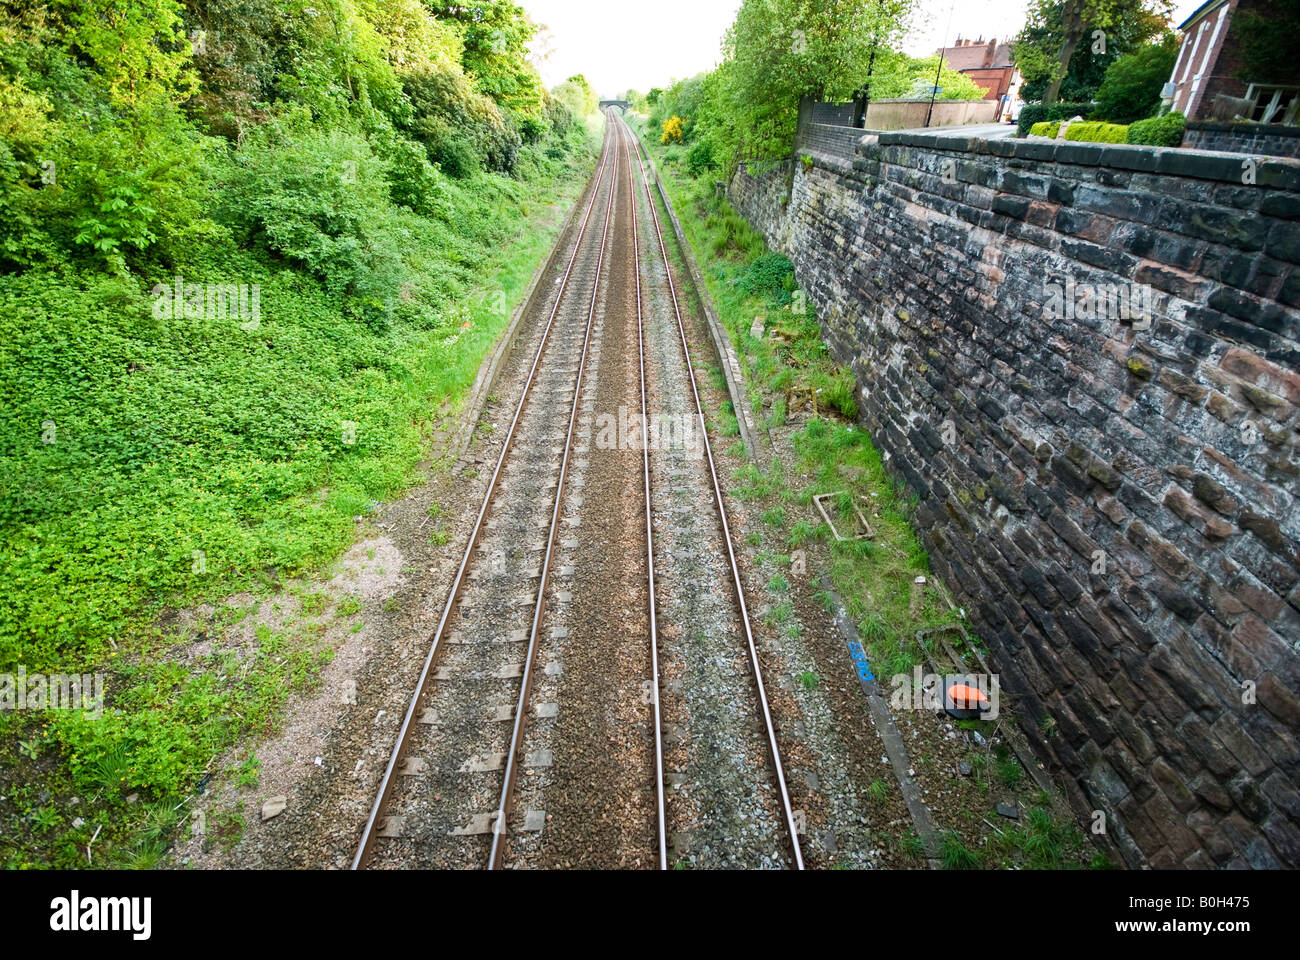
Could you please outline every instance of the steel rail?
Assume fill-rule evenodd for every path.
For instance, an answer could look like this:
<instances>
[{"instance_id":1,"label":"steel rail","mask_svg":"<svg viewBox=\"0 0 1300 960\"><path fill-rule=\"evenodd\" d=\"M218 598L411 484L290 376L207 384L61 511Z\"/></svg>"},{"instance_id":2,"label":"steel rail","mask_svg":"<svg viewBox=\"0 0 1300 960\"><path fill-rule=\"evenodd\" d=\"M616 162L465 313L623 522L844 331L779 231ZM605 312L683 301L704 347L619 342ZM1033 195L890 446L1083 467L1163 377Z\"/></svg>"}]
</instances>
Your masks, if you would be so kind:
<instances>
[{"instance_id":1,"label":"steel rail","mask_svg":"<svg viewBox=\"0 0 1300 960\"><path fill-rule=\"evenodd\" d=\"M553 305L548 315L540 342L494 470L422 669L415 693L406 712L393 750L351 866L353 870L364 869L372 855L377 826L386 807L395 778L395 773L405 753L408 737L417 708L426 691L433 664L439 651L448 621L463 586L473 552L478 543L486 515L492 501L518 425L528 400L543 355L549 342L554 322L579 255L607 168L611 168L610 155L612 149L617 164L618 140L616 136L607 139L595 184ZM614 190L611 188L609 206L614 205ZM563 480L556 489L563 490ZM595 285L599 287L599 271Z\"/></svg>"},{"instance_id":2,"label":"steel rail","mask_svg":"<svg viewBox=\"0 0 1300 960\"><path fill-rule=\"evenodd\" d=\"M636 190L632 185L630 201L633 247L635 263L636 299L642 426L643 467L646 528L651 674L651 699L654 727L658 857L660 870L667 870L666 813L658 648L651 477L649 454L647 387L640 256ZM631 151L627 150L628 184L633 185ZM627 138L621 122L618 127L621 136Z\"/></svg>"},{"instance_id":3,"label":"steel rail","mask_svg":"<svg viewBox=\"0 0 1300 960\"><path fill-rule=\"evenodd\" d=\"M740 574L733 547L729 522L707 431L675 285L654 197L650 189L640 143L632 136L664 266L701 429L713 490L717 505L725 544L747 643L749 656L768 741L770 755L774 765L784 815L797 869L804 870L798 831L796 826L774 726L766 693ZM620 133L627 126L619 119Z\"/></svg>"},{"instance_id":4,"label":"steel rail","mask_svg":"<svg viewBox=\"0 0 1300 960\"><path fill-rule=\"evenodd\" d=\"M610 199L606 209L601 242L573 397L572 406L541 574L510 745L506 758L506 767L498 809L492 832L492 842L487 869L492 870L499 868L504 855L503 839L508 833L508 818L512 808L514 782L518 774L518 756L522 746L526 723L527 705L533 680L537 643L545 611L546 593L561 515L566 480L576 424L581 404L581 396L593 324L600 295L600 281L609 239L609 226L616 202L619 179L618 160L620 150L626 149L616 127L614 160L611 171Z\"/></svg>"}]
</instances>

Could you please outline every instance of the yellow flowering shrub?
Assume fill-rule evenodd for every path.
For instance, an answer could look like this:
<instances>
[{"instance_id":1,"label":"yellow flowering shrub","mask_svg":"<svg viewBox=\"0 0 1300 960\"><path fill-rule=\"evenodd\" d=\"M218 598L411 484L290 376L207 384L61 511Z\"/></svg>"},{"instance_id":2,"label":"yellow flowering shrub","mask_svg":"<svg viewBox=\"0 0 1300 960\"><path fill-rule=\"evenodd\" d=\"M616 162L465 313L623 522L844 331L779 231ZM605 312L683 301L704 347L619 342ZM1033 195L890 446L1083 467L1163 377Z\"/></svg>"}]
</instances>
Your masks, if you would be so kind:
<instances>
[{"instance_id":1,"label":"yellow flowering shrub","mask_svg":"<svg viewBox=\"0 0 1300 960\"><path fill-rule=\"evenodd\" d=\"M683 119L677 115L673 115L672 117L665 121L662 126L663 131L661 139L661 143L683 143Z\"/></svg>"}]
</instances>

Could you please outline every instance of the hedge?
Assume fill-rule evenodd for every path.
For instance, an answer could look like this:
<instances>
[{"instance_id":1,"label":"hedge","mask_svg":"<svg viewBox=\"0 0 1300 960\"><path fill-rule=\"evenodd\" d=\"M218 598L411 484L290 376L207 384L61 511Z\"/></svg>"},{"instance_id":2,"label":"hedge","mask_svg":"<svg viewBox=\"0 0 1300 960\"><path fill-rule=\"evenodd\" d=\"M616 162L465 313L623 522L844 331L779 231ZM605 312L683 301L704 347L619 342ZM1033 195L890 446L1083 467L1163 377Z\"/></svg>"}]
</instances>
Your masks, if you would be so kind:
<instances>
[{"instance_id":1,"label":"hedge","mask_svg":"<svg viewBox=\"0 0 1300 960\"><path fill-rule=\"evenodd\" d=\"M1065 140L1108 143L1127 143L1128 126L1103 122L1076 122L1069 125L1064 136Z\"/></svg>"},{"instance_id":2,"label":"hedge","mask_svg":"<svg viewBox=\"0 0 1300 960\"><path fill-rule=\"evenodd\" d=\"M1076 116L1086 116L1095 109L1092 102L1059 102L1050 105L1030 104L1023 106L1019 115L1017 135L1024 138L1034 124L1046 121L1068 120Z\"/></svg>"},{"instance_id":3,"label":"hedge","mask_svg":"<svg viewBox=\"0 0 1300 960\"><path fill-rule=\"evenodd\" d=\"M1059 133L1060 121L1044 121L1035 124L1030 128L1029 133L1034 136L1041 136L1055 139Z\"/></svg>"},{"instance_id":4,"label":"hedge","mask_svg":"<svg viewBox=\"0 0 1300 960\"><path fill-rule=\"evenodd\" d=\"M1185 121L1184 115L1178 112L1172 112L1163 116L1137 121L1128 127L1127 143L1171 147L1180 146L1184 135Z\"/></svg>"}]
</instances>

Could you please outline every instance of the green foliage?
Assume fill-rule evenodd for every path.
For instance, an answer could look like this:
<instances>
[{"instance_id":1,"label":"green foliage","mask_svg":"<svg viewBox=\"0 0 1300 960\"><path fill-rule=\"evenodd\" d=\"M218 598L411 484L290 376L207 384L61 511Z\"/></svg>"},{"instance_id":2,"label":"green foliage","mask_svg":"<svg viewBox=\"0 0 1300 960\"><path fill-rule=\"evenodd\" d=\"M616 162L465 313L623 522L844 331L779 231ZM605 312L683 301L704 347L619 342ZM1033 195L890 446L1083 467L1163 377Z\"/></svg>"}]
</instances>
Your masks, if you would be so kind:
<instances>
[{"instance_id":1,"label":"green foliage","mask_svg":"<svg viewBox=\"0 0 1300 960\"><path fill-rule=\"evenodd\" d=\"M835 412L847 420L856 421L859 412L856 400L856 383L851 371L841 369L819 378L817 392L820 396L820 403L827 409Z\"/></svg>"},{"instance_id":2,"label":"green foliage","mask_svg":"<svg viewBox=\"0 0 1300 960\"><path fill-rule=\"evenodd\" d=\"M579 74L569 78L552 90L552 95L578 117L585 117L597 112L599 104L599 97L583 75Z\"/></svg>"},{"instance_id":3,"label":"green foliage","mask_svg":"<svg viewBox=\"0 0 1300 960\"><path fill-rule=\"evenodd\" d=\"M870 82L870 95L872 99L929 99L935 86L940 87L936 99L984 99L985 89L966 75L950 68L945 61L941 69L938 55L916 58L891 51L877 53Z\"/></svg>"},{"instance_id":4,"label":"green foliage","mask_svg":"<svg viewBox=\"0 0 1300 960\"><path fill-rule=\"evenodd\" d=\"M687 155L687 169L691 176L699 176L705 173L716 169L717 165L713 157L712 147L709 141L701 139L692 145Z\"/></svg>"},{"instance_id":5,"label":"green foliage","mask_svg":"<svg viewBox=\"0 0 1300 960\"><path fill-rule=\"evenodd\" d=\"M49 722L0 716L0 765L41 762L18 779L89 797L107 808L95 863L156 864L175 818L153 817L133 836L148 803L127 806L123 794L138 790L172 809L213 759L240 739L273 731L287 695L309 683L332 653L306 628L261 629L241 660L195 663L157 623L164 608L210 602L319 567L355 538L355 518L416 481L432 430L429 411L457 407L508 318L493 303L519 296L556 228L550 204L588 170L594 152L584 126L541 89L520 45L534 30L514 4L487 3L488 31L456 14L437 20L420 0L57 0L48 6L23 2L0 5L0 471L0 668L104 670L110 704L99 718L64 711ZM82 862L89 835L50 819L33 796L14 821L3 804L0 832L22 838L6 863ZM234 317L201 309L204 288L255 288L261 316ZM192 311L161 295L183 282ZM28 845L48 828L48 848L34 858ZM306 595L302 612L322 614L320 599Z\"/></svg>"},{"instance_id":6,"label":"green foliage","mask_svg":"<svg viewBox=\"0 0 1300 960\"><path fill-rule=\"evenodd\" d=\"M416 116L409 129L427 148L430 158L450 175L462 179L470 177L482 167L509 174L517 161L522 139L513 121L489 98L475 91L468 77L454 69L430 69L405 77L404 86Z\"/></svg>"},{"instance_id":7,"label":"green foliage","mask_svg":"<svg viewBox=\"0 0 1300 960\"><path fill-rule=\"evenodd\" d=\"M765 298L773 306L779 307L791 303L791 293L794 288L794 267L790 260L781 253L770 252L758 257L748 267L745 272L736 278L735 286L744 293Z\"/></svg>"},{"instance_id":8,"label":"green foliage","mask_svg":"<svg viewBox=\"0 0 1300 960\"><path fill-rule=\"evenodd\" d=\"M193 90L197 80L189 66L191 48L184 34L181 4L173 0L57 0L56 7L67 12L66 44L94 63L98 77L114 103L133 108L186 100Z\"/></svg>"},{"instance_id":9,"label":"green foliage","mask_svg":"<svg viewBox=\"0 0 1300 960\"><path fill-rule=\"evenodd\" d=\"M864 80L872 55L899 38L904 19L914 6L913 0L832 0L814 3L809 0L744 0L726 38L724 63L715 74L715 92L722 105L716 130L727 158L775 158L787 154L792 144L800 98L807 96L823 100L847 100Z\"/></svg>"},{"instance_id":10,"label":"green foliage","mask_svg":"<svg viewBox=\"0 0 1300 960\"><path fill-rule=\"evenodd\" d=\"M1023 778L1024 771L1019 762L1013 758L997 760L996 775L998 780L1006 786L1013 789L1019 785Z\"/></svg>"},{"instance_id":11,"label":"green foliage","mask_svg":"<svg viewBox=\"0 0 1300 960\"><path fill-rule=\"evenodd\" d=\"M1093 103L1058 102L1049 105L1025 104L1018 118L1018 135L1023 137L1035 124L1040 122L1070 120L1077 116L1087 117L1093 110Z\"/></svg>"},{"instance_id":12,"label":"green foliage","mask_svg":"<svg viewBox=\"0 0 1300 960\"><path fill-rule=\"evenodd\" d=\"M1101 122L1077 121L1068 125L1064 136L1066 140L1109 143L1127 143L1128 126Z\"/></svg>"},{"instance_id":13,"label":"green foliage","mask_svg":"<svg viewBox=\"0 0 1300 960\"><path fill-rule=\"evenodd\" d=\"M944 868L950 870L969 870L978 869L983 865L979 853L967 847L955 831L947 831L940 837L939 854Z\"/></svg>"},{"instance_id":14,"label":"green foliage","mask_svg":"<svg viewBox=\"0 0 1300 960\"><path fill-rule=\"evenodd\" d=\"M468 3L457 0L423 0L424 6L438 19L455 22L460 30L464 45L461 63L466 74L474 78L479 89L517 118L541 116L544 105L545 92L539 76L529 59L527 45L538 31L521 6L507 0L474 0Z\"/></svg>"},{"instance_id":15,"label":"green foliage","mask_svg":"<svg viewBox=\"0 0 1300 960\"><path fill-rule=\"evenodd\" d=\"M410 108L403 98L401 82L389 58L388 44L382 34L367 20L353 0L279 0L280 15L289 15L294 26L288 44L293 56L275 82L278 97L308 105L316 119L341 124L347 115L377 108L395 122L403 120Z\"/></svg>"},{"instance_id":16,"label":"green foliage","mask_svg":"<svg viewBox=\"0 0 1300 960\"><path fill-rule=\"evenodd\" d=\"M115 269L124 270L128 261L137 266L147 262L141 257L158 243L171 248L209 232L211 226L203 217L194 186L200 175L202 138L184 126L174 114L162 113L145 119L132 115L93 131L67 126L49 152L57 174L49 204L71 228L70 237L55 226L50 233L68 249L87 250Z\"/></svg>"},{"instance_id":17,"label":"green foliage","mask_svg":"<svg viewBox=\"0 0 1300 960\"><path fill-rule=\"evenodd\" d=\"M314 273L332 295L347 297L350 310L380 331L387 326L403 275L404 230L388 213L388 165L375 156L365 138L337 129L322 131L310 125L286 122L265 125L239 150L220 190L223 213L248 241L261 241L272 251L285 256Z\"/></svg>"},{"instance_id":18,"label":"green foliage","mask_svg":"<svg viewBox=\"0 0 1300 960\"><path fill-rule=\"evenodd\" d=\"M1115 123L1128 123L1152 116L1160 108L1162 87L1172 74L1178 50L1178 41L1171 32L1159 43L1149 45L1115 60L1108 69L1096 95L1096 113Z\"/></svg>"},{"instance_id":19,"label":"green foliage","mask_svg":"<svg viewBox=\"0 0 1300 960\"><path fill-rule=\"evenodd\" d=\"M1175 111L1162 116L1138 121L1128 127L1127 143L1172 147L1180 147L1184 134L1186 121L1182 113Z\"/></svg>"},{"instance_id":20,"label":"green foliage","mask_svg":"<svg viewBox=\"0 0 1300 960\"><path fill-rule=\"evenodd\" d=\"M1029 131L1029 133L1035 136L1041 136L1055 139L1059 133L1060 121L1043 121L1032 125Z\"/></svg>"},{"instance_id":21,"label":"green foliage","mask_svg":"<svg viewBox=\"0 0 1300 960\"><path fill-rule=\"evenodd\" d=\"M0 76L0 261L18 265L29 264L53 252L44 222L49 215L49 203L52 193L42 190L42 177L49 168L41 164L53 162L42 154L58 128L49 119L51 104L44 96L26 88L21 79L11 82Z\"/></svg>"},{"instance_id":22,"label":"green foliage","mask_svg":"<svg viewBox=\"0 0 1300 960\"><path fill-rule=\"evenodd\" d=\"M387 181L392 202L406 207L416 213L426 216L448 217L452 211L449 188L441 172L430 163L427 151L419 144L388 128L383 128L370 135L370 142L376 154L386 165L384 176Z\"/></svg>"},{"instance_id":23,"label":"green foliage","mask_svg":"<svg viewBox=\"0 0 1300 960\"><path fill-rule=\"evenodd\" d=\"M1300 82L1300 66L1296 59L1296 37L1300 35L1300 0L1274 0L1269 5L1256 8L1245 4L1233 12L1231 24L1233 36L1237 44L1240 67L1237 78L1244 82L1275 82L1293 84Z\"/></svg>"},{"instance_id":24,"label":"green foliage","mask_svg":"<svg viewBox=\"0 0 1300 960\"><path fill-rule=\"evenodd\" d=\"M695 140L694 133L711 90L710 75L701 74L694 77L676 82L656 100L650 115L650 123L655 130L662 130L666 121L675 116L681 121L682 140L689 143Z\"/></svg>"},{"instance_id":25,"label":"green foliage","mask_svg":"<svg viewBox=\"0 0 1300 960\"><path fill-rule=\"evenodd\" d=\"M1029 9L1026 24L1013 43L1014 59L1024 78L1020 96L1027 101L1088 101L1094 98L1110 65L1120 56L1138 50L1169 31L1173 5L1171 0L1034 0ZM1047 97L1054 83L1060 84L1055 96ZM1097 30L1104 31L1104 39L1094 36Z\"/></svg>"}]
</instances>

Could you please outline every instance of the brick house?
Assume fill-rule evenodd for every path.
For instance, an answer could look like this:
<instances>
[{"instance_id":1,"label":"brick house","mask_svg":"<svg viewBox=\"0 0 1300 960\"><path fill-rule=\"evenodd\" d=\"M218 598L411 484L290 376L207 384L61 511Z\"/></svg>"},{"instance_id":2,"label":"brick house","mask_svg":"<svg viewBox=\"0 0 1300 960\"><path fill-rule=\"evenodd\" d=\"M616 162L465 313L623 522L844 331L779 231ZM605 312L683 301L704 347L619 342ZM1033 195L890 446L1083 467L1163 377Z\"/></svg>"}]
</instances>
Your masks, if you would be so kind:
<instances>
[{"instance_id":1,"label":"brick house","mask_svg":"<svg viewBox=\"0 0 1300 960\"><path fill-rule=\"evenodd\" d=\"M1234 28L1234 19L1241 10L1252 10L1268 15L1275 7L1269 0L1208 0L1178 27L1183 39L1165 97L1172 110L1181 112L1191 121L1232 121L1238 117L1249 122L1293 126L1300 121L1300 57L1287 76L1243 77L1239 35Z\"/></svg>"},{"instance_id":2,"label":"brick house","mask_svg":"<svg viewBox=\"0 0 1300 960\"><path fill-rule=\"evenodd\" d=\"M999 43L995 37L985 42L982 37L976 41L958 39L956 45L938 50L946 66L967 76L985 89L985 100L1001 100L1004 95L1010 94L1013 100L1018 90L1020 78L1012 59L1012 46L1005 42Z\"/></svg>"}]
</instances>

